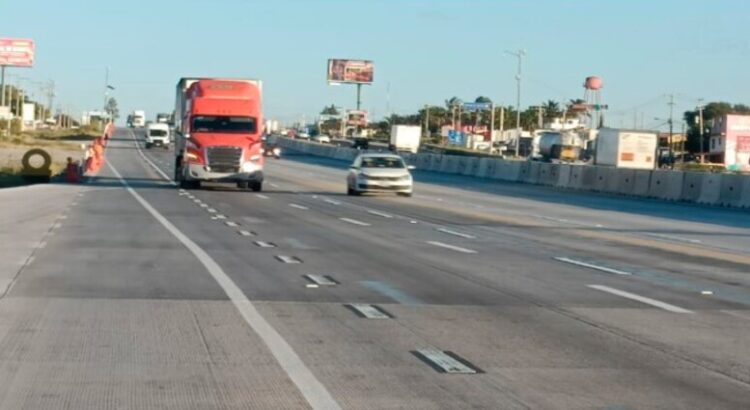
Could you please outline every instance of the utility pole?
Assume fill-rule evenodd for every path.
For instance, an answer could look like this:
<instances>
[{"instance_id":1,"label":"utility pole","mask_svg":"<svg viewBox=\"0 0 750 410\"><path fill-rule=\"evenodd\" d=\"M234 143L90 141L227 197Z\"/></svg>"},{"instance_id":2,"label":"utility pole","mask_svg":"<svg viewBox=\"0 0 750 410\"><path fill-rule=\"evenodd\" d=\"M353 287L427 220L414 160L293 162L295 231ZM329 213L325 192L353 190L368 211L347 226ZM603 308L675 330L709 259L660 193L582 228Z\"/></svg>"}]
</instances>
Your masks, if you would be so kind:
<instances>
[{"instance_id":1,"label":"utility pole","mask_svg":"<svg viewBox=\"0 0 750 410\"><path fill-rule=\"evenodd\" d=\"M674 94L670 94L670 101L668 104L670 109L669 122L668 120L669 126L669 137L668 141L669 147L670 168L673 169L674 167L674 163L673 140L673 111L675 103L674 102Z\"/></svg>"},{"instance_id":2,"label":"utility pole","mask_svg":"<svg viewBox=\"0 0 750 410\"><path fill-rule=\"evenodd\" d=\"M538 124L538 129L542 129L543 127L543 113L544 109L542 106L538 106L537 108Z\"/></svg>"},{"instance_id":3,"label":"utility pole","mask_svg":"<svg viewBox=\"0 0 750 410\"><path fill-rule=\"evenodd\" d=\"M506 51L507 54L517 57L518 61L516 80L517 84L516 113L516 127L515 156L518 157L520 148L521 129L520 120L521 112L520 114L521 99L522 65L522 60L526 53L524 49L520 49L516 52Z\"/></svg>"},{"instance_id":4,"label":"utility pole","mask_svg":"<svg viewBox=\"0 0 750 410\"><path fill-rule=\"evenodd\" d=\"M6 66L1 64L0 69L0 87L1 91L0 96L0 107L5 106L5 97L6 89L5 78Z\"/></svg>"},{"instance_id":5,"label":"utility pole","mask_svg":"<svg viewBox=\"0 0 750 410\"><path fill-rule=\"evenodd\" d=\"M699 143L700 147L699 151L700 153L700 162L703 163L705 154L704 151L704 139L703 134L704 130L703 117L703 112L704 108L702 104L703 100L702 98L697 101L699 102L698 109L699 114L698 116L699 138Z\"/></svg>"},{"instance_id":6,"label":"utility pole","mask_svg":"<svg viewBox=\"0 0 750 410\"><path fill-rule=\"evenodd\" d=\"M425 113L425 120L423 136L427 139L430 135L429 130L429 105L425 105L424 107Z\"/></svg>"},{"instance_id":7,"label":"utility pole","mask_svg":"<svg viewBox=\"0 0 750 410\"><path fill-rule=\"evenodd\" d=\"M495 105L493 101L491 104L491 108L490 129L490 147L489 151L491 155L494 146L495 138L494 130L495 116Z\"/></svg>"}]
</instances>

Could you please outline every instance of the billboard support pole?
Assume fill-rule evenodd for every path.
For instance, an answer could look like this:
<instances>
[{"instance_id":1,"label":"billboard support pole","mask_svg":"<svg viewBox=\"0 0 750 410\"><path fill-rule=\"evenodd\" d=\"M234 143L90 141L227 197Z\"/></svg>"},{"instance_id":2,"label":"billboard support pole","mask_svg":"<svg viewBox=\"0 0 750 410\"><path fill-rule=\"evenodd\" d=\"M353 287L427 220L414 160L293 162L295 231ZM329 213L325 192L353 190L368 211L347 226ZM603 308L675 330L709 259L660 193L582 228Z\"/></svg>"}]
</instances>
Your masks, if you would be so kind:
<instances>
[{"instance_id":1,"label":"billboard support pole","mask_svg":"<svg viewBox=\"0 0 750 410\"><path fill-rule=\"evenodd\" d=\"M0 97L0 107L5 106L5 95L6 91L5 78L5 73L6 67L7 66L4 65L0 66L0 88L2 91L2 93Z\"/></svg>"},{"instance_id":2,"label":"billboard support pole","mask_svg":"<svg viewBox=\"0 0 750 410\"><path fill-rule=\"evenodd\" d=\"M362 84L358 82L357 87L357 96L356 107L357 111L360 111L361 103L361 88Z\"/></svg>"}]
</instances>

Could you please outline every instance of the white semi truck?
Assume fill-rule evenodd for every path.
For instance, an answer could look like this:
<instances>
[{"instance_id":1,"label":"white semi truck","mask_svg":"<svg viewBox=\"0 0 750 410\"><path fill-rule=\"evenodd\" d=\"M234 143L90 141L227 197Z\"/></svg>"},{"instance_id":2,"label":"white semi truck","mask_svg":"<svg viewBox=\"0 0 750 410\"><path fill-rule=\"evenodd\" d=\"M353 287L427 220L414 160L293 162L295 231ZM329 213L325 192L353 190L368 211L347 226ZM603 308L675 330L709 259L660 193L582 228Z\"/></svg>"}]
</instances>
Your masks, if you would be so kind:
<instances>
[{"instance_id":1,"label":"white semi truck","mask_svg":"<svg viewBox=\"0 0 750 410\"><path fill-rule=\"evenodd\" d=\"M132 115L131 120L132 127L137 128L141 128L145 127L146 121L146 116L145 111L141 110L135 110Z\"/></svg>"},{"instance_id":2,"label":"white semi truck","mask_svg":"<svg viewBox=\"0 0 750 410\"><path fill-rule=\"evenodd\" d=\"M398 125L393 125L391 129L390 142L391 150L399 152L410 152L416 154L418 151L420 145L422 130L420 126Z\"/></svg>"}]
</instances>

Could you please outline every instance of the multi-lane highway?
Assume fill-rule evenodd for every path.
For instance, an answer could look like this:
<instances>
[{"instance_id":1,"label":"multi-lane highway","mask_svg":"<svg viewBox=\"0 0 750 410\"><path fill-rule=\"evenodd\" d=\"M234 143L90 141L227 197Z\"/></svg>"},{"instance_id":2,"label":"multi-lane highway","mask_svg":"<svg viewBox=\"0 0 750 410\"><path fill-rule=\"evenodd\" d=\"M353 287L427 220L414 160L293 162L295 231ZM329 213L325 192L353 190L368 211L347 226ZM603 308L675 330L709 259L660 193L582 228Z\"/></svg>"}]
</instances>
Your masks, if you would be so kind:
<instances>
[{"instance_id":1,"label":"multi-lane highway","mask_svg":"<svg viewBox=\"0 0 750 410\"><path fill-rule=\"evenodd\" d=\"M468 408L737 409L750 407L750 220L746 212L595 195L416 171L415 197L345 196L345 163L295 154L267 162L264 192L254 193L218 186L182 192L169 181L173 167L171 150L144 149L139 135L120 128L107 148L107 166L84 187L58 188L54 206L37 191L25 191L29 209L41 209L35 227L13 253L25 262L9 267L9 287L0 302L0 408L256 408L451 409Z\"/></svg>"}]
</instances>

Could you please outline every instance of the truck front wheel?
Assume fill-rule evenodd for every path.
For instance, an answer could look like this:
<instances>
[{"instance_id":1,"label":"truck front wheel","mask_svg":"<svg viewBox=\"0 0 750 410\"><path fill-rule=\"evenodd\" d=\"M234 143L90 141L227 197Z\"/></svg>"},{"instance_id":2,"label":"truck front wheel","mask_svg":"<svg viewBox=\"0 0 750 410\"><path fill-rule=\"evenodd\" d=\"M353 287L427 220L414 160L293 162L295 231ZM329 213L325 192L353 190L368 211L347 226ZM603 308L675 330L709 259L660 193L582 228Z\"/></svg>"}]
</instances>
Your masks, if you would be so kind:
<instances>
[{"instance_id":1,"label":"truck front wheel","mask_svg":"<svg viewBox=\"0 0 750 410\"><path fill-rule=\"evenodd\" d=\"M250 187L253 192L258 192L262 191L262 182L259 182L255 181L251 183L250 182Z\"/></svg>"}]
</instances>

